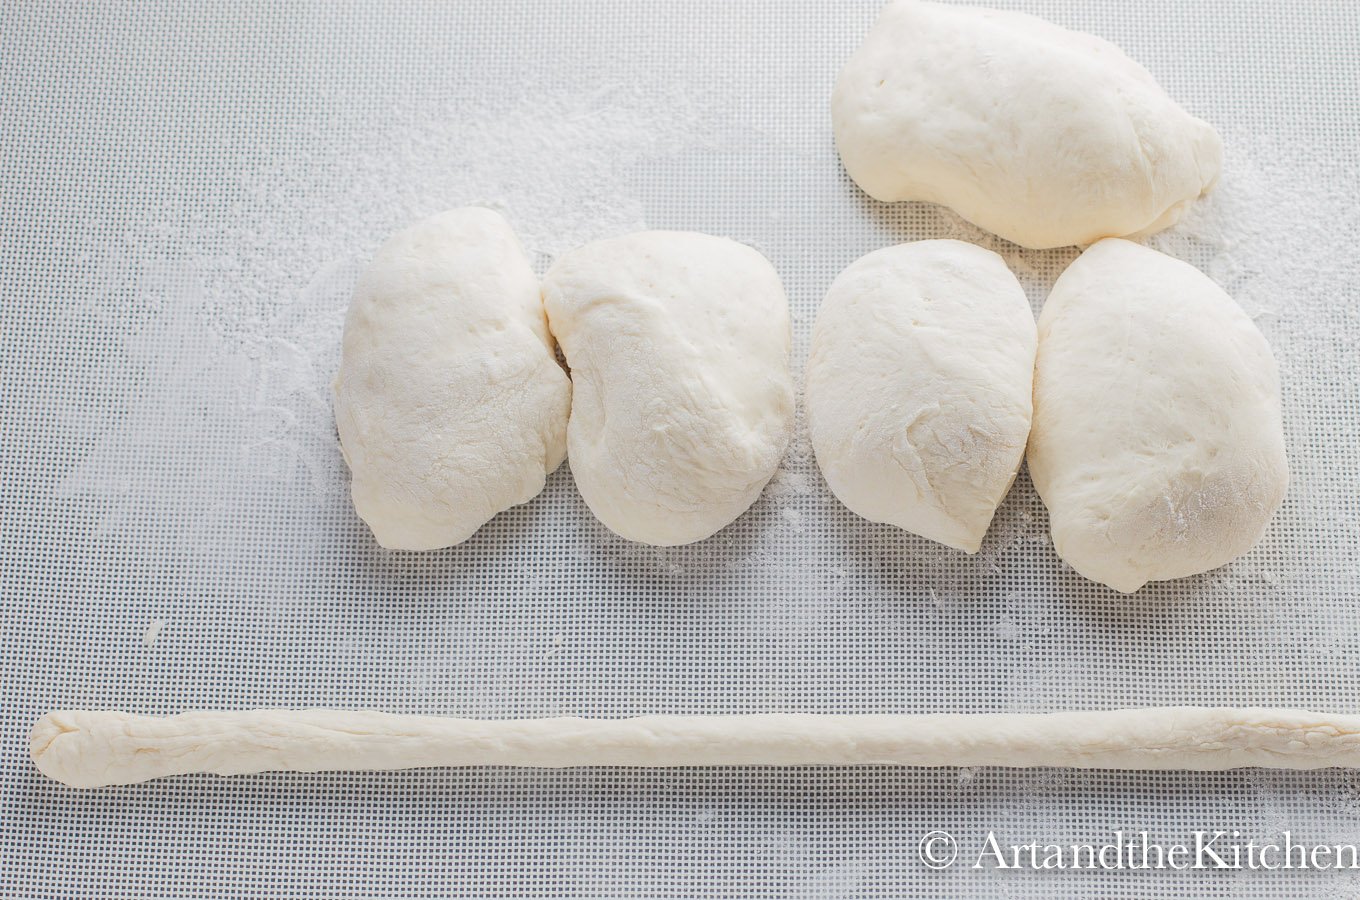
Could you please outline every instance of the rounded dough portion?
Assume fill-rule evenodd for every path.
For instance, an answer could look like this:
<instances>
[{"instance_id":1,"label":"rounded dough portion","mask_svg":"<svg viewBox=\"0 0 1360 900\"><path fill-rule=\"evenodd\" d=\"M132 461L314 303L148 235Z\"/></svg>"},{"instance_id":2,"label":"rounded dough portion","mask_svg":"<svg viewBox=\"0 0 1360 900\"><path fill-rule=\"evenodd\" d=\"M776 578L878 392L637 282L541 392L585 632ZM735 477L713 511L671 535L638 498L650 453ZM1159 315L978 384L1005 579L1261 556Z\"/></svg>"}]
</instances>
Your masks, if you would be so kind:
<instances>
[{"instance_id":1,"label":"rounded dough portion","mask_svg":"<svg viewBox=\"0 0 1360 900\"><path fill-rule=\"evenodd\" d=\"M1030 475L1050 514L1053 541L1058 554L1084 576L1129 594L1149 581L1180 578L1218 568L1252 548L1283 498L1288 479L1282 428L1277 367L1267 343L1250 318L1213 281L1185 263L1130 242L1110 238L1089 248L1057 280L1039 319L1039 349L1035 380L1035 420L1028 453Z\"/></svg>"},{"instance_id":2,"label":"rounded dough portion","mask_svg":"<svg viewBox=\"0 0 1360 900\"><path fill-rule=\"evenodd\" d=\"M564 457L571 384L556 360L536 279L509 224L488 208L463 208L430 217L394 235L380 249L358 283L346 319L340 369L334 384L335 412L342 450L353 476L351 492L356 509L383 547L405 550L435 549L463 542L498 512L534 498Z\"/></svg>"},{"instance_id":3,"label":"rounded dough portion","mask_svg":"<svg viewBox=\"0 0 1360 900\"><path fill-rule=\"evenodd\" d=\"M712 535L747 509L773 474L787 446L792 431L793 393L789 372L790 330L787 301L779 278L766 259L751 248L726 239L696 233L653 231L593 243L562 256L544 277L544 300L552 330L570 366L575 390L567 436L572 470L582 496L603 524L624 538L661 546L684 544Z\"/></svg>"},{"instance_id":4,"label":"rounded dough portion","mask_svg":"<svg viewBox=\"0 0 1360 900\"><path fill-rule=\"evenodd\" d=\"M866 255L845 269L832 284L818 312L808 365L806 396L811 437L817 460L833 492L850 510L872 521L888 523L971 554L977 552L997 506L1010 488L1023 456L1031 420L1031 388L1036 346L1035 321L1022 287L998 255L971 244L950 240L932 240L889 247Z\"/></svg>"},{"instance_id":5,"label":"rounded dough portion","mask_svg":"<svg viewBox=\"0 0 1360 900\"><path fill-rule=\"evenodd\" d=\"M1221 169L1222 142L1211 126L1187 113L1163 92L1149 73L1112 44L1094 36L1071 31L1026 14L906 0L890 3L838 77L831 106L837 145L848 173L869 195L881 201L921 200L946 205L969 221L1027 248L1045 248L1088 243L1103 237L1151 233L1176 223L1189 203L1213 186Z\"/></svg>"}]
</instances>

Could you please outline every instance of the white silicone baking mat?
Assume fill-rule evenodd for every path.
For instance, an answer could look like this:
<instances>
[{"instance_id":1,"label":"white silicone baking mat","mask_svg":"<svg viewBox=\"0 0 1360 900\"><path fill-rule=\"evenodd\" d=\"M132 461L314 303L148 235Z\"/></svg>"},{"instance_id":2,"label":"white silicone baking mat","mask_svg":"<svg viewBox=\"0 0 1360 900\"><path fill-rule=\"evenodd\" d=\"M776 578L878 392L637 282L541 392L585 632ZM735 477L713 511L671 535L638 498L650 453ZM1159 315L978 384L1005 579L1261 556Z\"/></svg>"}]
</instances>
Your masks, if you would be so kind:
<instances>
[{"instance_id":1,"label":"white silicone baking mat","mask_svg":"<svg viewBox=\"0 0 1360 900\"><path fill-rule=\"evenodd\" d=\"M1228 163L1217 194L1154 245L1187 259L1224 285L1256 319L1280 358L1292 483L1284 506L1257 550L1223 570L1123 597L1065 570L1046 539L1047 515L1022 474L975 559L854 517L835 502L818 474L801 426L785 464L754 509L711 540L666 551L621 542L591 518L563 466L536 501L501 515L460 548L418 555L381 552L351 508L328 400L343 312L357 269L386 234L424 214L477 201L503 209L542 267L570 245L646 226L726 234L762 249L783 276L794 312L798 377L818 301L838 270L863 253L902 240L961 235L1003 252L1037 304L1074 251L1018 252L933 207L871 203L848 181L834 154L826 103L836 71L871 23L879 2L693 1L61 4L29 1L0 7L0 894L6 897L897 897L909 894L1295 897L1360 893L1356 873L929 870L917 855L922 834L943 828L970 853L990 830L1009 842L1100 840L1118 827L1178 841L1200 828L1331 843L1360 840L1360 772L1196 774L914 769L438 770L384 774L201 776L81 793L42 779L27 760L26 732L48 708L109 707L152 713L265 706L330 706L492 717L770 711L1038 711L1154 704L1265 704L1360 712L1360 176L1360 7L1350 1L1136 0L1002 2L1115 40L1224 135Z\"/></svg>"}]
</instances>

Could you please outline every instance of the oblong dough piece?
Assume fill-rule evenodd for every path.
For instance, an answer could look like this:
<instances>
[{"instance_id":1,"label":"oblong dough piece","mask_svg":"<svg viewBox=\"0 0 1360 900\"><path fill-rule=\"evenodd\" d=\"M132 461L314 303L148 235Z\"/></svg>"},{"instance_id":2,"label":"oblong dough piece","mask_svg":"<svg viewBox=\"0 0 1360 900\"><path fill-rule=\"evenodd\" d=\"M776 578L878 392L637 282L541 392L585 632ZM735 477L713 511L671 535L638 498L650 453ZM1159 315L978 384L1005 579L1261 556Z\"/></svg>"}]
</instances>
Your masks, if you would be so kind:
<instances>
[{"instance_id":1,"label":"oblong dough piece","mask_svg":"<svg viewBox=\"0 0 1360 900\"><path fill-rule=\"evenodd\" d=\"M882 201L922 200L948 206L967 220L1025 247L1045 248L1088 243L1103 237L1151 233L1177 222L1190 202L1214 185L1221 167L1222 143L1212 127L1187 113L1165 94L1146 70L1109 42L1020 13L908 0L897 0L888 6L842 71L834 89L831 108L837 145L848 174L871 196Z\"/></svg>"},{"instance_id":2,"label":"oblong dough piece","mask_svg":"<svg viewBox=\"0 0 1360 900\"><path fill-rule=\"evenodd\" d=\"M1360 765L1360 717L1288 709L1165 707L1042 714L812 714L782 713L704 716L654 715L615 719L560 718L481 720L324 709L191 712L162 718L111 711L66 710L49 713L36 722L30 736L30 756L43 775L78 789L134 783L167 776L202 772L230 775L275 771L387 770L439 766L509 766L554 768L583 766L860 765L1052 767L1216 771L1245 767L1304 769Z\"/></svg>"},{"instance_id":3,"label":"oblong dough piece","mask_svg":"<svg viewBox=\"0 0 1360 900\"><path fill-rule=\"evenodd\" d=\"M1209 278L1187 264L1128 241L1108 239L1089 247L1057 280L1040 315L1034 422L1028 453L1030 475L1050 514L1053 541L1058 554L1081 574L1123 592L1133 592L1147 582L1179 578L1211 570L1243 554L1258 541L1288 484L1276 364L1264 337L1237 304Z\"/></svg>"},{"instance_id":4,"label":"oblong dough piece","mask_svg":"<svg viewBox=\"0 0 1360 900\"><path fill-rule=\"evenodd\" d=\"M383 547L407 550L435 549L463 542L495 514L535 497L563 458L571 388L569 379L556 360L536 279L510 226L499 214L484 208L462 208L430 217L396 234L381 247L358 283L345 322L341 364L334 385L335 412L342 449L353 475L351 492L355 508Z\"/></svg>"},{"instance_id":5,"label":"oblong dough piece","mask_svg":"<svg viewBox=\"0 0 1360 900\"><path fill-rule=\"evenodd\" d=\"M572 471L583 498L602 523L624 538L656 545L679 545L708 537L748 509L775 471L791 436L794 396L789 372L790 330L787 302L778 275L761 253L730 240L697 233L652 231L596 242L567 253L554 264L543 280L545 308L572 373L575 390L567 437Z\"/></svg>"},{"instance_id":6,"label":"oblong dough piece","mask_svg":"<svg viewBox=\"0 0 1360 900\"><path fill-rule=\"evenodd\" d=\"M886 522L963 551L976 552L996 510L1015 478L1030 430L1032 377L1036 348L1036 323L1022 288L997 253L953 239L902 244L870 253L849 266L834 281L819 310L807 370L806 398L811 438L819 465L833 492L852 511L875 522Z\"/></svg>"}]
</instances>

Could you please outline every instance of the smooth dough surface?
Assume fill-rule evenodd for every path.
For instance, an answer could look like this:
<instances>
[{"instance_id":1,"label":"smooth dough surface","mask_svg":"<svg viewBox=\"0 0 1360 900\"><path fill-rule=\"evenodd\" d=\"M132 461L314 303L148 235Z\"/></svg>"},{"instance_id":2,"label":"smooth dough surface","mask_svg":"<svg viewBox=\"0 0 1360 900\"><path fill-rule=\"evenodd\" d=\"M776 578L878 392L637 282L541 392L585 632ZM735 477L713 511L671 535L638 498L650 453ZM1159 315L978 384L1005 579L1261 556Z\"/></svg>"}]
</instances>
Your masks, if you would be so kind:
<instances>
[{"instance_id":1,"label":"smooth dough surface","mask_svg":"<svg viewBox=\"0 0 1360 900\"><path fill-rule=\"evenodd\" d=\"M842 71L834 89L831 108L837 145L848 173L870 196L882 201L920 200L946 205L966 219L1024 247L1045 248L1088 243L1103 237L1152 233L1176 222L1190 202L1214 185L1221 167L1222 143L1212 127L1187 113L1164 93L1150 74L1115 46L1099 38L1062 28L1027 14L912 0L891 2Z\"/></svg>"},{"instance_id":2,"label":"smooth dough surface","mask_svg":"<svg viewBox=\"0 0 1360 900\"><path fill-rule=\"evenodd\" d=\"M551 328L571 369L574 391L568 434L570 465L581 495L598 518L621 537L654 545L675 545L698 541L729 524L751 505L777 468L791 436L794 395L789 372L790 328L787 301L778 275L761 253L733 241L697 233L652 231L596 242L567 253L552 266L542 285Z\"/></svg>"},{"instance_id":3,"label":"smooth dough surface","mask_svg":"<svg viewBox=\"0 0 1360 900\"><path fill-rule=\"evenodd\" d=\"M1305 769L1360 766L1360 717L1283 709L1168 707L1046 714L942 714L646 716L620 719L555 718L516 720L478 720L333 710L261 710L241 712L190 712L162 718L107 711L60 711L42 716L30 735L30 755L42 774L73 787L88 788L198 772L232 775L271 771L384 770L441 766L509 766L554 768L588 766L855 765L1053 767L1213 771L1244 767Z\"/></svg>"},{"instance_id":4,"label":"smooth dough surface","mask_svg":"<svg viewBox=\"0 0 1360 900\"><path fill-rule=\"evenodd\" d=\"M1000 256L974 245L952 240L932 240L894 246L870 253L845 269L832 284L818 312L807 370L806 400L811 438L819 464L833 492L852 511L873 521L889 523L960 550L976 553L997 507L1012 484L1023 456L1031 422L1031 392L1036 343L1036 323L1023 290Z\"/></svg>"},{"instance_id":5,"label":"smooth dough surface","mask_svg":"<svg viewBox=\"0 0 1360 900\"><path fill-rule=\"evenodd\" d=\"M341 365L334 384L335 412L342 449L351 470L354 506L383 547L407 550L435 549L463 542L495 514L534 498L563 459L571 388L569 379L556 360L536 279L510 226L499 214L484 208L463 208L436 215L397 233L381 247L357 285L345 323Z\"/></svg>"},{"instance_id":6,"label":"smooth dough surface","mask_svg":"<svg viewBox=\"0 0 1360 900\"><path fill-rule=\"evenodd\" d=\"M1264 338L1243 310L1209 278L1185 263L1130 242L1110 238L1091 247L1059 277L1040 315L1034 419L1027 460L1031 477L1050 514L1053 541L1058 554L1084 576L1126 593L1147 583L1193 575L1221 566L1249 550L1258 540L1283 497L1288 480L1276 363Z\"/></svg>"}]
</instances>

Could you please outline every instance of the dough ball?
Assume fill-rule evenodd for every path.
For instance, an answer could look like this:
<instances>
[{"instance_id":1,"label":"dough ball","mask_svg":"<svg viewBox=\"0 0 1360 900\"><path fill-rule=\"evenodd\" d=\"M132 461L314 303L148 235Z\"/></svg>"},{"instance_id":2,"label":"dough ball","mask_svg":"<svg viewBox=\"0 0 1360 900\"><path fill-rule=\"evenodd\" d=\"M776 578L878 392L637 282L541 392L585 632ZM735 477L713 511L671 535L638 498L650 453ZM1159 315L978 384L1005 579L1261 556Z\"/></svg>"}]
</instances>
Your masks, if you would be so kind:
<instances>
[{"instance_id":1,"label":"dough ball","mask_svg":"<svg viewBox=\"0 0 1360 900\"><path fill-rule=\"evenodd\" d=\"M1027 248L1045 248L1088 243L1103 237L1151 233L1177 222L1188 204L1215 184L1221 165L1221 141L1211 126L1187 113L1162 91L1150 74L1113 45L1097 37L1064 29L1026 14L908 0L898 0L886 8L864 42L843 68L832 95L832 115L837 144L847 172L870 196L882 201L920 200L946 205L969 221Z\"/></svg>"},{"instance_id":2,"label":"dough ball","mask_svg":"<svg viewBox=\"0 0 1360 900\"><path fill-rule=\"evenodd\" d=\"M571 384L554 355L536 279L511 228L500 215L485 208L463 208L431 217L393 236L380 249L358 283L346 319L340 369L334 385L336 419L343 453L353 473L352 496L357 511L384 547L407 550L433 549L463 542L495 514L535 497L564 457Z\"/></svg>"},{"instance_id":3,"label":"dough ball","mask_svg":"<svg viewBox=\"0 0 1360 900\"><path fill-rule=\"evenodd\" d=\"M1266 341L1246 314L1211 280L1187 264L1125 240L1107 239L1091 247L1059 277L1040 316L1034 423L1027 459L1032 480L1049 510L1055 550L1082 575L1123 592L1133 592L1147 582L1179 578L1211 570L1243 554L1257 542L1282 499L1288 480L1282 429L1277 367Z\"/></svg>"},{"instance_id":4,"label":"dough ball","mask_svg":"<svg viewBox=\"0 0 1360 900\"><path fill-rule=\"evenodd\" d=\"M756 250L722 238L693 233L655 231L596 242L562 256L544 278L544 300L552 329L571 368L574 392L568 435L571 468L582 496L598 518L621 537L656 545L682 545L709 536L746 511L775 471L791 435L794 397L789 373L790 331L787 303L780 280L770 264Z\"/></svg>"},{"instance_id":5,"label":"dough ball","mask_svg":"<svg viewBox=\"0 0 1360 900\"><path fill-rule=\"evenodd\" d=\"M1036 346L1035 321L1022 288L998 255L971 244L950 240L931 240L885 248L862 257L837 276L818 312L807 370L806 400L812 443L821 469L834 494L852 511L872 521L889 523L960 550L976 553L997 507L1011 486L1024 453L1031 420L1031 389Z\"/></svg>"}]
</instances>

